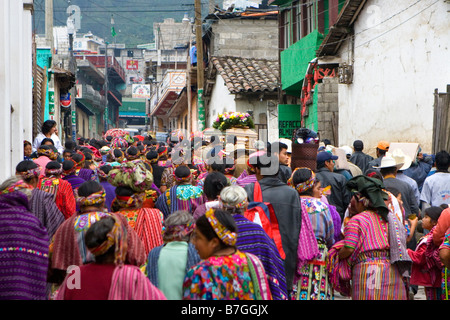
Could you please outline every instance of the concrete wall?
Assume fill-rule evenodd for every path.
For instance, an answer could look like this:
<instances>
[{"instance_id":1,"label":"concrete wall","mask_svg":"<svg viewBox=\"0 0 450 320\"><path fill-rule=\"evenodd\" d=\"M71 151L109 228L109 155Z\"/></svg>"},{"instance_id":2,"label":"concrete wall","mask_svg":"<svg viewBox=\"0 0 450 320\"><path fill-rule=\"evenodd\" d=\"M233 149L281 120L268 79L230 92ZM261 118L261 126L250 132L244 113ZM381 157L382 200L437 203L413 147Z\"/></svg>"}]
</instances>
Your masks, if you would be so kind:
<instances>
[{"instance_id":1,"label":"concrete wall","mask_svg":"<svg viewBox=\"0 0 450 320\"><path fill-rule=\"evenodd\" d=\"M207 111L206 127L211 127L216 118L220 113L227 112L232 112L237 111L236 106L235 96L229 92L225 85L223 78L218 74L216 76L216 82L213 89L211 93L211 98L208 104Z\"/></svg>"},{"instance_id":2,"label":"concrete wall","mask_svg":"<svg viewBox=\"0 0 450 320\"><path fill-rule=\"evenodd\" d=\"M404 1L370 0L365 5L354 25L355 38L354 49L351 42L347 41L341 46L339 55L345 61L354 66L353 83L349 85L339 84L339 134L341 144L351 145L355 139L362 139L367 146L375 146L378 140L382 140L420 143L424 152L431 152L433 130L433 93L436 88L443 93L450 82L450 35L450 3L445 1L426 0L417 2L413 0Z\"/></svg>"},{"instance_id":3,"label":"concrete wall","mask_svg":"<svg viewBox=\"0 0 450 320\"><path fill-rule=\"evenodd\" d=\"M32 24L31 11L33 7L33 0L5 0L0 2L0 46L0 93L0 158L2 162L2 168L0 172L0 182L14 174L16 165L23 160L23 139L31 141L32 137Z\"/></svg>"},{"instance_id":4,"label":"concrete wall","mask_svg":"<svg viewBox=\"0 0 450 320\"><path fill-rule=\"evenodd\" d=\"M236 56L246 58L256 58L274 60L278 60L278 20L257 20L249 19L245 20L239 19L222 19L214 23L212 31L214 35L211 41L210 56Z\"/></svg>"},{"instance_id":5,"label":"concrete wall","mask_svg":"<svg viewBox=\"0 0 450 320\"><path fill-rule=\"evenodd\" d=\"M315 95L317 94L317 126L316 130L319 132L321 140L325 139L329 139L333 145L340 146L339 135L335 136L338 131L338 122L333 121L334 117L338 118L339 107L338 102L338 78L324 78L322 83L316 84ZM333 126L336 126L335 130L333 130Z\"/></svg>"}]
</instances>

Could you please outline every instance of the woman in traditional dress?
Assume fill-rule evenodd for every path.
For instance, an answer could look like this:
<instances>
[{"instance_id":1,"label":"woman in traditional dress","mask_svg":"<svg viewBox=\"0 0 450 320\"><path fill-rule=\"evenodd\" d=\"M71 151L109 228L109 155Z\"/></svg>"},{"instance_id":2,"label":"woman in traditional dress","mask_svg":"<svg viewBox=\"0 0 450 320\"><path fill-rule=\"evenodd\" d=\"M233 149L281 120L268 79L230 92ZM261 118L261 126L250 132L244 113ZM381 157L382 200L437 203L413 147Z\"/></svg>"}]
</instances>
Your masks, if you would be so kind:
<instances>
[{"instance_id":1,"label":"woman in traditional dress","mask_svg":"<svg viewBox=\"0 0 450 320\"><path fill-rule=\"evenodd\" d=\"M127 254L127 232L126 228L118 217L112 216L107 216L92 224L87 231L85 235L85 244L87 249L95 258L94 262L83 265L79 267L79 278L80 282L78 287L69 284L73 275L69 274L66 277L56 296L56 300L166 300L164 294L152 284L137 266L125 264L125 258Z\"/></svg>"},{"instance_id":2,"label":"woman in traditional dress","mask_svg":"<svg viewBox=\"0 0 450 320\"><path fill-rule=\"evenodd\" d=\"M119 166L115 167L108 173L108 180L115 188L116 196L111 206L112 210L124 216L130 225L136 232L144 245L145 249L146 255L154 248L163 244L162 235L162 231L164 219L161 211L156 208L151 208L143 205L146 197L146 190L150 189L153 183L153 178L151 173L145 166L143 162L134 163L132 162L127 162Z\"/></svg>"},{"instance_id":3,"label":"woman in traditional dress","mask_svg":"<svg viewBox=\"0 0 450 320\"><path fill-rule=\"evenodd\" d=\"M236 248L237 234L237 226L230 214L219 209L211 209L197 220L193 236L193 242L202 260L188 271L183 286L183 300L271 300L272 297L264 268L260 260L254 254L242 252Z\"/></svg>"},{"instance_id":4,"label":"woman in traditional dress","mask_svg":"<svg viewBox=\"0 0 450 320\"><path fill-rule=\"evenodd\" d=\"M60 163L56 161L52 161L47 164L45 171L45 176L41 178L38 184L38 188L43 191L47 192L53 195L53 198L60 211L61 211L66 219L75 214L76 210L76 202L73 190L71 184L67 181L61 178L62 171L62 167Z\"/></svg>"},{"instance_id":5,"label":"woman in traditional dress","mask_svg":"<svg viewBox=\"0 0 450 320\"><path fill-rule=\"evenodd\" d=\"M196 209L193 214L194 219L198 219L202 215L206 213L210 208L218 208L220 203L219 198L220 193L223 189L229 185L229 182L225 175L219 172L212 172L205 178L203 190L205 196L207 200Z\"/></svg>"},{"instance_id":6,"label":"woman in traditional dress","mask_svg":"<svg viewBox=\"0 0 450 320\"><path fill-rule=\"evenodd\" d=\"M169 300L181 300L183 294L182 289L185 276L188 270L193 266L200 262L200 258L194 246L190 241L190 237L195 227L195 221L191 214L186 211L176 211L165 220L163 235L164 245L159 246L151 250L149 255L146 269L148 277L152 283L160 289Z\"/></svg>"},{"instance_id":7,"label":"woman in traditional dress","mask_svg":"<svg viewBox=\"0 0 450 320\"><path fill-rule=\"evenodd\" d=\"M267 234L261 226L251 221L244 217L244 213L247 208L247 194L244 188L236 185L226 187L221 191L219 199L219 207L230 214L233 218L237 226L237 240L236 245L237 249L243 252L253 254L259 258L267 275L269 285L273 300L284 300L288 299L288 295L286 285L286 279L285 275L284 262L273 240Z\"/></svg>"},{"instance_id":8,"label":"woman in traditional dress","mask_svg":"<svg viewBox=\"0 0 450 320\"><path fill-rule=\"evenodd\" d=\"M104 206L106 195L103 189L99 183L94 181L87 181L79 187L77 200L80 208L79 212L68 219L60 226L54 236L51 246L51 269L50 278L51 282L58 286L62 283L66 275L67 269L71 266L78 266L95 261L93 254L87 248L84 240L87 231L92 224L104 217L114 216L119 218L127 228L127 246L128 248L125 260L125 264L131 264L140 267L145 264L146 256L144 246L134 230L128 224L125 217L119 214L108 212Z\"/></svg>"},{"instance_id":9,"label":"woman in traditional dress","mask_svg":"<svg viewBox=\"0 0 450 320\"><path fill-rule=\"evenodd\" d=\"M351 295L352 300L408 300L408 285L407 281L410 276L412 261L407 253L406 242L406 232L403 225L394 213L390 212L385 202L389 199L387 193L383 191L384 185L380 180L364 176L357 176L347 181L347 188L354 193L350 205L350 220L346 223L344 231L344 239L335 244L330 250L328 261L331 280L337 290L345 295Z\"/></svg>"},{"instance_id":10,"label":"woman in traditional dress","mask_svg":"<svg viewBox=\"0 0 450 320\"><path fill-rule=\"evenodd\" d=\"M92 169L88 168L85 167L85 163L86 155L81 152L77 152L72 155L72 159L76 162L76 172L75 170L76 175L85 180L86 181L92 180L95 181L97 180L97 177L95 173Z\"/></svg>"},{"instance_id":11,"label":"woman in traditional dress","mask_svg":"<svg viewBox=\"0 0 450 320\"><path fill-rule=\"evenodd\" d=\"M292 299L299 300L333 300L333 294L332 286L328 282L328 273L326 269L326 261L328 250L334 243L334 227L333 220L328 206L319 199L321 185L314 172L308 168L296 168L288 182L299 194L302 208L302 230L300 231L299 248L299 258L296 275L292 292ZM304 237L308 238L309 234L303 234L307 230L311 230L315 238L310 242L308 247Z\"/></svg>"},{"instance_id":12,"label":"woman in traditional dress","mask_svg":"<svg viewBox=\"0 0 450 320\"><path fill-rule=\"evenodd\" d=\"M164 218L166 218L172 213L179 210L184 210L193 214L198 207L205 202L205 198L201 189L192 185L192 178L191 171L186 165L181 165L174 170L174 178L176 182L176 185L163 193L159 196L154 206L159 209L164 214Z\"/></svg>"},{"instance_id":13,"label":"woman in traditional dress","mask_svg":"<svg viewBox=\"0 0 450 320\"><path fill-rule=\"evenodd\" d=\"M0 270L0 300L46 300L47 277L49 257L49 237L47 231L34 214L30 212L28 198L33 188L17 177L13 177L3 182L0 188L0 223L1 227L0 238L1 257Z\"/></svg>"},{"instance_id":14,"label":"woman in traditional dress","mask_svg":"<svg viewBox=\"0 0 450 320\"><path fill-rule=\"evenodd\" d=\"M64 214L60 211L55 202L52 194L42 191L37 188L40 174L40 168L33 161L23 160L16 167L16 175L20 177L28 186L32 187L32 190L28 200L29 200L30 210L40 221L47 231L50 239L52 238L58 228L65 220Z\"/></svg>"}]
</instances>

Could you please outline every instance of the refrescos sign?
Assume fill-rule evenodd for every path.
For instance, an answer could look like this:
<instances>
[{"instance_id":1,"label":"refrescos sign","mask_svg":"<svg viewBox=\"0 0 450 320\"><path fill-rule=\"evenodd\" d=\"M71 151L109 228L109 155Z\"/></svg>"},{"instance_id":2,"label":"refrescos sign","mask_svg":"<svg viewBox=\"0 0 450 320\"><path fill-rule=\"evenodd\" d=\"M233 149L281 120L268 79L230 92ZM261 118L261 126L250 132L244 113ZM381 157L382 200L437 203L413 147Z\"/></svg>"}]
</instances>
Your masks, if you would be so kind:
<instances>
[{"instance_id":1,"label":"refrescos sign","mask_svg":"<svg viewBox=\"0 0 450 320\"><path fill-rule=\"evenodd\" d=\"M284 138L291 139L293 135L293 131L301 127L301 105L278 105L278 120L279 134L279 138Z\"/></svg>"}]
</instances>

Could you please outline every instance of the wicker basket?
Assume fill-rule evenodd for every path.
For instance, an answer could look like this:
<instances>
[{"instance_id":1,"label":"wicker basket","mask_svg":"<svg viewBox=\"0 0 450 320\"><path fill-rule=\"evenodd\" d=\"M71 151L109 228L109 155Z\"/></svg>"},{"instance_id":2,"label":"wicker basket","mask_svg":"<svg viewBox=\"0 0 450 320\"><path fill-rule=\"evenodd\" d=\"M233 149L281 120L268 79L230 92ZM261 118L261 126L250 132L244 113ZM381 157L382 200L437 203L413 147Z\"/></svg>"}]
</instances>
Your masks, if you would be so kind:
<instances>
[{"instance_id":1,"label":"wicker basket","mask_svg":"<svg viewBox=\"0 0 450 320\"><path fill-rule=\"evenodd\" d=\"M292 145L291 164L291 168L293 172L297 167L306 167L311 169L315 171L317 166L316 162L317 156L317 152L319 145L317 144L309 144L307 143L303 144L293 143Z\"/></svg>"}]
</instances>

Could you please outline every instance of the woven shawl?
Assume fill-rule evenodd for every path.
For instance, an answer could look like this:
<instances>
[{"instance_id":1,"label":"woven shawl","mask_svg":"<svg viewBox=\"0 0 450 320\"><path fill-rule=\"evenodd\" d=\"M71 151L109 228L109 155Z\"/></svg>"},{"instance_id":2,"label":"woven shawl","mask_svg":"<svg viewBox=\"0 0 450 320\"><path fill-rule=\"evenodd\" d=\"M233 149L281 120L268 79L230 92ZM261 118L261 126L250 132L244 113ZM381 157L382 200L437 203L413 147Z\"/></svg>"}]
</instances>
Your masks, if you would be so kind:
<instances>
[{"instance_id":1,"label":"woven shawl","mask_svg":"<svg viewBox=\"0 0 450 320\"><path fill-rule=\"evenodd\" d=\"M38 219L29 209L29 204L26 195L20 192L13 192L9 194L0 195L0 223L1 227L0 240L0 300L41 300L46 299L46 283L48 267L48 254L49 238L47 232Z\"/></svg>"}]
</instances>

